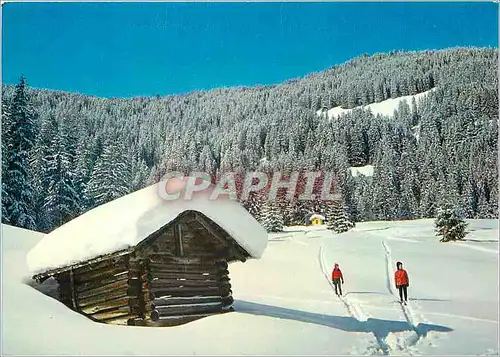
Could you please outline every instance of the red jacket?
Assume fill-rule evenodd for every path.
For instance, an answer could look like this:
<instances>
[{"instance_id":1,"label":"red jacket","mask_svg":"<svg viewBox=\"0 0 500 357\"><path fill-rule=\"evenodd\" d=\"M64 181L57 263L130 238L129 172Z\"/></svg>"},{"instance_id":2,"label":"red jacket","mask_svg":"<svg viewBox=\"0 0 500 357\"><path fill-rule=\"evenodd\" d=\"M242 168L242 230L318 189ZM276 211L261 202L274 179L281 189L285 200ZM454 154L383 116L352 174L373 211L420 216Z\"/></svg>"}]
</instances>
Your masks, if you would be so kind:
<instances>
[{"instance_id":1,"label":"red jacket","mask_svg":"<svg viewBox=\"0 0 500 357\"><path fill-rule=\"evenodd\" d=\"M332 280L335 279L341 279L343 282L343 277L342 273L340 269L334 269L332 272Z\"/></svg>"},{"instance_id":2,"label":"red jacket","mask_svg":"<svg viewBox=\"0 0 500 357\"><path fill-rule=\"evenodd\" d=\"M395 275L395 282L396 286L409 285L409 280L407 272L403 269L398 269L400 270L396 270Z\"/></svg>"}]
</instances>

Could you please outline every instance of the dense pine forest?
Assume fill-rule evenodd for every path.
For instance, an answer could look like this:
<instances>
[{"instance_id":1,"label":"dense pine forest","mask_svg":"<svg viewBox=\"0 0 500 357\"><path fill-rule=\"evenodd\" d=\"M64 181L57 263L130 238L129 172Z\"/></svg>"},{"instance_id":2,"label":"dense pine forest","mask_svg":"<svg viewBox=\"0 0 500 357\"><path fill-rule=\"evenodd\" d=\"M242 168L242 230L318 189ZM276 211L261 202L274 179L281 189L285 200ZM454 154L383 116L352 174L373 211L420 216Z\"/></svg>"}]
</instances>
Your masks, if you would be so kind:
<instances>
[{"instance_id":1,"label":"dense pine forest","mask_svg":"<svg viewBox=\"0 0 500 357\"><path fill-rule=\"evenodd\" d=\"M452 204L465 218L492 218L498 216L498 172L497 151L498 129L498 49L457 48L446 50L365 55L324 71L271 86L223 88L180 95L116 99L108 99L50 90L31 89L23 77L17 86L3 86L2 98L2 221L16 226L47 232L94 207L158 181L166 171L204 170L216 175L227 171L278 170L285 172L301 170L330 170L339 174L344 210L352 221L408 219L435 217L439 206ZM321 202L264 202L253 196L245 205L258 219L275 212L285 224L303 224L305 213L323 213L328 210ZM356 107L393 98L430 91L421 102L402 103L392 116L382 116ZM337 118L318 115L318 110L337 107L356 109ZM374 176L352 176L348 167L374 165Z\"/></svg>"}]
</instances>

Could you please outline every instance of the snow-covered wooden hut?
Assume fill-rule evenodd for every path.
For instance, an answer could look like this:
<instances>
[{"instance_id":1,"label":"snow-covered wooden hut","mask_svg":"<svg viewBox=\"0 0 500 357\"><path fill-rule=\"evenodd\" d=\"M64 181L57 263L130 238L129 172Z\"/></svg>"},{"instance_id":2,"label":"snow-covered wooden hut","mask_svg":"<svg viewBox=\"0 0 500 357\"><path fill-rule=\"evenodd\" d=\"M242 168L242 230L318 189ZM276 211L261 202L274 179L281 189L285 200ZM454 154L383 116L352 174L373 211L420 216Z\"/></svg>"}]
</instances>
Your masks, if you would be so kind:
<instances>
[{"instance_id":1,"label":"snow-covered wooden hut","mask_svg":"<svg viewBox=\"0 0 500 357\"><path fill-rule=\"evenodd\" d=\"M309 219L311 224L312 225L320 225L324 224L325 218L323 215L317 214L312 214Z\"/></svg>"},{"instance_id":2,"label":"snow-covered wooden hut","mask_svg":"<svg viewBox=\"0 0 500 357\"><path fill-rule=\"evenodd\" d=\"M150 326L168 326L180 324L213 314L230 311L233 300L227 263L260 257L267 246L267 233L257 221L237 202L229 199L209 200L209 192L194 193L192 200L181 199L171 201L163 200L159 194L160 185L156 184L95 208L58 228L45 236L27 255L28 266L37 282L52 277L59 282L60 299L64 304L96 321L115 324Z\"/></svg>"}]
</instances>

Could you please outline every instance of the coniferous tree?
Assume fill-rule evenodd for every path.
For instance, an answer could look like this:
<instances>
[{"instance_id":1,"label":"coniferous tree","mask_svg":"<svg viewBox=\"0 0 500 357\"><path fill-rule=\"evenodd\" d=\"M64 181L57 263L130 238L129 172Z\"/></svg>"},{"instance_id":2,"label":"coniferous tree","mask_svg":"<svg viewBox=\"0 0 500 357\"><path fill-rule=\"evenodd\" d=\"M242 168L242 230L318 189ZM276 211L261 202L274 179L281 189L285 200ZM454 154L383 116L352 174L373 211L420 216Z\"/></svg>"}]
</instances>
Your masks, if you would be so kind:
<instances>
[{"instance_id":1,"label":"coniferous tree","mask_svg":"<svg viewBox=\"0 0 500 357\"><path fill-rule=\"evenodd\" d=\"M260 221L263 227L269 232L279 232L283 231L283 217L276 203L277 202L267 201L263 205L260 217Z\"/></svg>"},{"instance_id":2,"label":"coniferous tree","mask_svg":"<svg viewBox=\"0 0 500 357\"><path fill-rule=\"evenodd\" d=\"M1 204L5 204L6 221L15 226L30 229L36 229L36 214L34 210L34 201L33 174L31 164L36 135L36 125L35 127L36 114L32 105L31 100L27 92L27 84L25 78L22 76L19 83L16 87L9 109L9 121L5 138L6 144L5 152L6 158L4 177L6 201Z\"/></svg>"},{"instance_id":3,"label":"coniferous tree","mask_svg":"<svg viewBox=\"0 0 500 357\"><path fill-rule=\"evenodd\" d=\"M392 220L397 218L399 184L396 169L396 154L389 141L384 141L378 154L377 157L373 179L375 184L374 183L372 198L372 209L376 219L381 220Z\"/></svg>"},{"instance_id":4,"label":"coniferous tree","mask_svg":"<svg viewBox=\"0 0 500 357\"><path fill-rule=\"evenodd\" d=\"M337 202L332 204L328 205L327 212L326 211L327 228L334 231L336 233L343 233L349 230L354 227L354 223L351 221L349 219L345 206Z\"/></svg>"},{"instance_id":5,"label":"coniferous tree","mask_svg":"<svg viewBox=\"0 0 500 357\"><path fill-rule=\"evenodd\" d=\"M261 221L262 205L263 201L256 192L250 192L248 199L243 202L243 206L256 220Z\"/></svg>"},{"instance_id":6,"label":"coniferous tree","mask_svg":"<svg viewBox=\"0 0 500 357\"><path fill-rule=\"evenodd\" d=\"M94 207L118 198L130 192L131 178L130 167L128 163L128 157L126 156L124 147L114 141L109 141L104 147L101 157L98 159L87 187L87 193Z\"/></svg>"},{"instance_id":7,"label":"coniferous tree","mask_svg":"<svg viewBox=\"0 0 500 357\"><path fill-rule=\"evenodd\" d=\"M60 120L53 118L52 122L55 128L55 134L44 158L46 165L46 175L44 181L48 183L46 188L47 192L43 207L47 215L50 226L58 226L67 222L78 215L81 212L80 203L81 198L76 188L77 184L76 162L76 138L72 136L70 124L68 118L63 118Z\"/></svg>"},{"instance_id":8,"label":"coniferous tree","mask_svg":"<svg viewBox=\"0 0 500 357\"><path fill-rule=\"evenodd\" d=\"M435 221L435 227L436 235L441 237L440 242L446 242L450 241L463 240L467 233L465 230L467 224L454 210L451 205L446 205L446 206L439 208L437 217Z\"/></svg>"}]
</instances>

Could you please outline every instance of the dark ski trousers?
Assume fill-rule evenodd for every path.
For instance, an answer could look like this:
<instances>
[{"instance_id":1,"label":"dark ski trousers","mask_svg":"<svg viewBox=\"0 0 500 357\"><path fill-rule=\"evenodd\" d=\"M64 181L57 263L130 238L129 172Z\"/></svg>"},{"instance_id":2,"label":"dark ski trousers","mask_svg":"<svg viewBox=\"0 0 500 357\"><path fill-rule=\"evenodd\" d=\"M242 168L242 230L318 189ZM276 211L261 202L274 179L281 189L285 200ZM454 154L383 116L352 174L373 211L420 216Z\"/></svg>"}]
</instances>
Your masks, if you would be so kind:
<instances>
[{"instance_id":1,"label":"dark ski trousers","mask_svg":"<svg viewBox=\"0 0 500 357\"><path fill-rule=\"evenodd\" d=\"M340 295L342 295L342 293L341 282L339 278L335 278L337 279L333 279L333 281L332 281L334 285L335 289L335 293L338 295L340 291Z\"/></svg>"},{"instance_id":2,"label":"dark ski trousers","mask_svg":"<svg viewBox=\"0 0 500 357\"><path fill-rule=\"evenodd\" d=\"M400 285L398 286L399 294L401 301L406 301L407 301L407 285ZM404 296L404 300L403 300L403 296Z\"/></svg>"}]
</instances>

